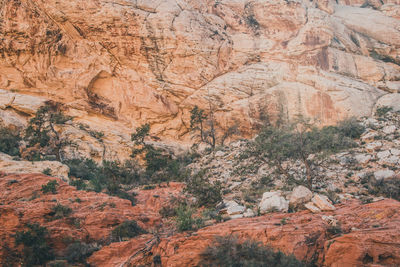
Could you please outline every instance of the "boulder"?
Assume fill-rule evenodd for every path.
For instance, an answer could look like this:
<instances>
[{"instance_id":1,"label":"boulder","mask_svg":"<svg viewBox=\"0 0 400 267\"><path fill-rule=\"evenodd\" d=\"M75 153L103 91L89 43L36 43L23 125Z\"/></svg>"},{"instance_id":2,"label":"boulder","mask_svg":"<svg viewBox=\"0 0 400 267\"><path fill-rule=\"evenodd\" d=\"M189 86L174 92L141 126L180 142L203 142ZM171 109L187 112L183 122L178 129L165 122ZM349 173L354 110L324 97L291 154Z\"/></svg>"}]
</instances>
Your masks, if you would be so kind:
<instances>
[{"instance_id":1,"label":"boulder","mask_svg":"<svg viewBox=\"0 0 400 267\"><path fill-rule=\"evenodd\" d=\"M295 187L290 196L289 201L289 206L292 208L297 208L310 201L312 197L312 193L309 189L305 187L300 185L300 186Z\"/></svg>"},{"instance_id":2,"label":"boulder","mask_svg":"<svg viewBox=\"0 0 400 267\"><path fill-rule=\"evenodd\" d=\"M305 208L306 208L312 212L313 213L317 213L322 211L311 202L309 202L305 204Z\"/></svg>"},{"instance_id":3,"label":"boulder","mask_svg":"<svg viewBox=\"0 0 400 267\"><path fill-rule=\"evenodd\" d=\"M331 211L335 210L335 208L332 204L332 203L328 198L328 197L323 195L317 194L312 198L312 203L318 208L322 211Z\"/></svg>"},{"instance_id":4,"label":"boulder","mask_svg":"<svg viewBox=\"0 0 400 267\"><path fill-rule=\"evenodd\" d=\"M265 192L259 205L260 213L263 214L274 211L287 212L289 207L289 201L287 201L283 196L282 197L280 192Z\"/></svg>"},{"instance_id":5,"label":"boulder","mask_svg":"<svg viewBox=\"0 0 400 267\"><path fill-rule=\"evenodd\" d=\"M395 172L391 170L387 169L383 169L385 170L379 170L374 172L374 176L376 180L380 181L381 180L385 180L385 179L393 177L395 174Z\"/></svg>"},{"instance_id":6,"label":"boulder","mask_svg":"<svg viewBox=\"0 0 400 267\"><path fill-rule=\"evenodd\" d=\"M368 154L359 154L355 156L356 161L361 164L365 164L369 162L371 160L372 156Z\"/></svg>"},{"instance_id":7,"label":"boulder","mask_svg":"<svg viewBox=\"0 0 400 267\"><path fill-rule=\"evenodd\" d=\"M227 201L226 203L225 201L226 211L227 209L227 214L233 216L231 215L235 215L243 213L246 209L245 207L240 205L234 201Z\"/></svg>"},{"instance_id":8,"label":"boulder","mask_svg":"<svg viewBox=\"0 0 400 267\"><path fill-rule=\"evenodd\" d=\"M397 128L395 125L388 125L390 126L385 126L382 130L385 134L390 135L388 134L392 134L396 132Z\"/></svg>"}]
</instances>

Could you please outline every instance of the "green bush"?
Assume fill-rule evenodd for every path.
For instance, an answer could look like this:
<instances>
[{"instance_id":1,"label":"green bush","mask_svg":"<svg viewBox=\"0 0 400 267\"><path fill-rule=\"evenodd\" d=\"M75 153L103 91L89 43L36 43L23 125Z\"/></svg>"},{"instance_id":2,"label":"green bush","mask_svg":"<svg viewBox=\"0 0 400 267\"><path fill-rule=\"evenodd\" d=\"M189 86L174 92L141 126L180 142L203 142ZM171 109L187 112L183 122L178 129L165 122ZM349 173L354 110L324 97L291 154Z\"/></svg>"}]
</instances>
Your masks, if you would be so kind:
<instances>
[{"instance_id":1,"label":"green bush","mask_svg":"<svg viewBox=\"0 0 400 267\"><path fill-rule=\"evenodd\" d=\"M56 180L51 180L53 181L49 181L46 185L42 185L41 191L46 194L46 193L50 193L55 194L57 193L57 188L59 184L58 183Z\"/></svg>"},{"instance_id":2,"label":"green bush","mask_svg":"<svg viewBox=\"0 0 400 267\"><path fill-rule=\"evenodd\" d=\"M376 109L375 114L375 115L379 117L383 117L389 112L393 110L393 108L388 106L380 106Z\"/></svg>"},{"instance_id":3,"label":"green bush","mask_svg":"<svg viewBox=\"0 0 400 267\"><path fill-rule=\"evenodd\" d=\"M0 128L0 152L6 153L7 154L11 156L20 156L19 145L20 140L21 142L21 138L18 132L5 128Z\"/></svg>"},{"instance_id":4,"label":"green bush","mask_svg":"<svg viewBox=\"0 0 400 267\"><path fill-rule=\"evenodd\" d=\"M193 211L190 207L186 205L182 205L176 209L176 211L177 219L176 217L177 223L177 227L180 232L193 230L193 226L195 222L195 221L193 218Z\"/></svg>"},{"instance_id":5,"label":"green bush","mask_svg":"<svg viewBox=\"0 0 400 267\"><path fill-rule=\"evenodd\" d=\"M283 162L288 161L298 161L302 162L306 170L306 175L307 185L311 188L315 174L313 172L313 166L315 163L309 156L313 154L317 154L321 157L325 157L331 153L335 153L340 151L357 145L352 138L358 138L365 129L354 118L338 123L338 126L328 126L320 128L312 127L306 120L300 120L293 124L288 124L277 127L267 123L262 129L254 141L249 143L249 147L245 153L246 157L253 157L272 166L277 168L278 171L286 176L288 180L292 180L289 170L283 167Z\"/></svg>"},{"instance_id":6,"label":"green bush","mask_svg":"<svg viewBox=\"0 0 400 267\"><path fill-rule=\"evenodd\" d=\"M338 131L341 135L354 139L360 138L360 137L365 130L365 127L360 124L357 120L356 118L350 118L339 122L337 126Z\"/></svg>"},{"instance_id":7,"label":"green bush","mask_svg":"<svg viewBox=\"0 0 400 267\"><path fill-rule=\"evenodd\" d=\"M130 220L124 222L113 229L112 233L112 237L114 241L118 241L123 239L126 238L132 238L145 233L147 232L139 226L136 221L132 220Z\"/></svg>"},{"instance_id":8,"label":"green bush","mask_svg":"<svg viewBox=\"0 0 400 267\"><path fill-rule=\"evenodd\" d=\"M117 161L104 161L102 166L98 164L91 159L72 159L64 162L70 169L69 175L78 178L71 181L71 185L75 186L80 190L92 190L96 192L104 191L106 193L110 195L130 200L133 206L135 203L135 196L122 189L121 184L130 185L136 185L140 183L140 177L137 165L132 161L128 161L122 164ZM85 184L85 180L89 181L89 185Z\"/></svg>"},{"instance_id":9,"label":"green bush","mask_svg":"<svg viewBox=\"0 0 400 267\"><path fill-rule=\"evenodd\" d=\"M193 176L188 178L186 182L186 186L185 191L191 194L196 197L198 205L207 207L214 206L222 200L222 196L221 191L222 187L219 181L213 184L208 181L205 176L206 170L202 170Z\"/></svg>"},{"instance_id":10,"label":"green bush","mask_svg":"<svg viewBox=\"0 0 400 267\"><path fill-rule=\"evenodd\" d=\"M66 140L61 140L60 134L55 130L55 125L61 125L72 119L72 117L66 116L59 110L57 106L52 106L48 104L38 109L34 117L30 120L27 128L26 128L24 140L28 142L28 147L39 147L39 150L31 156L30 160L39 160L44 159L40 151L40 148L45 148L46 156L52 155L55 156L58 161L61 161L61 149L68 144L64 141Z\"/></svg>"},{"instance_id":11,"label":"green bush","mask_svg":"<svg viewBox=\"0 0 400 267\"><path fill-rule=\"evenodd\" d=\"M52 206L52 210L50 214L55 219L61 219L67 217L72 213L72 209L66 206L60 205L62 204L58 204L53 207Z\"/></svg>"},{"instance_id":12,"label":"green bush","mask_svg":"<svg viewBox=\"0 0 400 267\"><path fill-rule=\"evenodd\" d=\"M42 227L38 224L28 224L27 226L30 230L17 232L15 236L15 241L17 245L23 245L23 266L31 266L40 265L44 266L46 262L54 258L53 252L47 242L48 232L46 228Z\"/></svg>"},{"instance_id":13,"label":"green bush","mask_svg":"<svg viewBox=\"0 0 400 267\"><path fill-rule=\"evenodd\" d=\"M216 237L214 242L210 246L205 249L201 255L201 259L200 266L217 267L249 267L247 266L258 267L270 266L279 267L299 267L306 266L305 264L299 261L293 256L285 254L279 251L275 251L271 248L251 240L239 241L237 237L233 236L227 236L225 237Z\"/></svg>"},{"instance_id":14,"label":"green bush","mask_svg":"<svg viewBox=\"0 0 400 267\"><path fill-rule=\"evenodd\" d=\"M361 185L362 183L365 188L367 188L369 194L380 196L383 196L388 198L392 198L397 200L400 201L400 177L394 177L380 180L376 180L373 174L371 173L370 173L364 177L361 181Z\"/></svg>"},{"instance_id":15,"label":"green bush","mask_svg":"<svg viewBox=\"0 0 400 267\"><path fill-rule=\"evenodd\" d=\"M80 242L76 242L69 245L68 246L65 251L65 259L70 263L82 263L86 264L86 259L91 256L94 252L98 250L98 248L94 246L84 243Z\"/></svg>"},{"instance_id":16,"label":"green bush","mask_svg":"<svg viewBox=\"0 0 400 267\"><path fill-rule=\"evenodd\" d=\"M50 168L47 168L43 170L42 173L48 176L51 176L52 172Z\"/></svg>"}]
</instances>

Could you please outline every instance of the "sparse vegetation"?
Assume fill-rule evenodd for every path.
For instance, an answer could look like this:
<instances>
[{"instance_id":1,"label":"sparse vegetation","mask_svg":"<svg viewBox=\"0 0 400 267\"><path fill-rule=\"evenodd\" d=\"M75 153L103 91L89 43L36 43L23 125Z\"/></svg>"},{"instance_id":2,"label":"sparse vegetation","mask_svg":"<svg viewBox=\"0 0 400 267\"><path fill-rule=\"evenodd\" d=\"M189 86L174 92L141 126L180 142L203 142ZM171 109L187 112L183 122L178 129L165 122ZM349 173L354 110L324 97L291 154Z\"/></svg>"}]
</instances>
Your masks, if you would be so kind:
<instances>
[{"instance_id":1,"label":"sparse vegetation","mask_svg":"<svg viewBox=\"0 0 400 267\"><path fill-rule=\"evenodd\" d=\"M55 205L52 209L52 211L49 215L53 217L55 219L61 219L67 217L72 213L72 209L66 206L64 206L58 203L59 204Z\"/></svg>"},{"instance_id":2,"label":"sparse vegetation","mask_svg":"<svg viewBox=\"0 0 400 267\"><path fill-rule=\"evenodd\" d=\"M382 196L395 199L399 201L400 201L400 181L399 177L395 177L379 180L375 179L373 173L368 173L366 176L361 179L361 184L367 189L369 194L380 196Z\"/></svg>"},{"instance_id":3,"label":"sparse vegetation","mask_svg":"<svg viewBox=\"0 0 400 267\"><path fill-rule=\"evenodd\" d=\"M70 263L81 263L86 264L86 259L94 252L98 250L99 249L95 246L91 245L81 242L75 242L67 246L65 253L65 259Z\"/></svg>"},{"instance_id":4,"label":"sparse vegetation","mask_svg":"<svg viewBox=\"0 0 400 267\"><path fill-rule=\"evenodd\" d=\"M318 154L320 158L325 156L331 153L335 153L344 149L356 146L352 138L358 138L365 129L357 122L353 119L346 120L338 124L338 126L329 126L321 128L314 127L305 120L300 118L296 123L286 124L274 126L267 121L255 141L250 143L249 148L246 152L247 156L254 157L263 162L267 163L272 167L276 167L278 171L286 176L288 181L293 179L288 167L285 167L284 162L293 162L298 160L302 162L306 172L306 179L308 187L311 188L315 177L313 167L317 164L310 155Z\"/></svg>"},{"instance_id":5,"label":"sparse vegetation","mask_svg":"<svg viewBox=\"0 0 400 267\"><path fill-rule=\"evenodd\" d=\"M52 172L50 168L47 168L43 170L42 173L48 176L51 176Z\"/></svg>"},{"instance_id":6,"label":"sparse vegetation","mask_svg":"<svg viewBox=\"0 0 400 267\"><path fill-rule=\"evenodd\" d=\"M58 161L62 161L62 154L61 156L62 149L67 143L61 139L60 134L56 130L56 125L61 125L72 119L72 117L66 116L59 110L57 106L45 105L38 110L35 116L30 120L25 133L25 139L28 144L28 148L35 148L28 151L30 153L25 153L25 157L30 160L41 160L50 155L53 155Z\"/></svg>"},{"instance_id":7,"label":"sparse vegetation","mask_svg":"<svg viewBox=\"0 0 400 267\"><path fill-rule=\"evenodd\" d=\"M0 152L2 152L11 156L19 156L20 154L19 147L19 143L22 139L17 131L13 131L9 129L5 128L0 128Z\"/></svg>"},{"instance_id":8,"label":"sparse vegetation","mask_svg":"<svg viewBox=\"0 0 400 267\"><path fill-rule=\"evenodd\" d=\"M71 181L71 185L75 186L81 190L92 190L98 192L104 192L110 195L130 200L133 206L135 203L134 196L130 193L126 192L120 185L129 185L138 184L140 179L138 167L134 162L128 161L123 164L116 161L104 161L102 166L97 164L91 159L74 159L63 162L70 167L70 171L69 175L76 178ZM84 182L88 180L88 184Z\"/></svg>"},{"instance_id":9,"label":"sparse vegetation","mask_svg":"<svg viewBox=\"0 0 400 267\"><path fill-rule=\"evenodd\" d=\"M236 236L226 236L224 237L216 237L210 246L205 249L201 255L202 260L199 266L220 267L245 267L249 266L260 267L264 266L285 267L297 267L306 266L305 264L299 261L293 256L285 254L279 251L275 251L271 248L251 240L240 241Z\"/></svg>"},{"instance_id":10,"label":"sparse vegetation","mask_svg":"<svg viewBox=\"0 0 400 267\"><path fill-rule=\"evenodd\" d=\"M47 242L48 236L48 230L38 224L28 224L27 226L28 230L24 231L20 231L16 233L15 237L15 241L17 245L23 245L23 254L22 256L23 266L33 266L40 265L44 266L47 261L54 259L54 256L52 250Z\"/></svg>"},{"instance_id":11,"label":"sparse vegetation","mask_svg":"<svg viewBox=\"0 0 400 267\"><path fill-rule=\"evenodd\" d=\"M381 118L383 117L389 112L393 110L393 108L388 106L380 106L376 109L375 114L375 115Z\"/></svg>"},{"instance_id":12,"label":"sparse vegetation","mask_svg":"<svg viewBox=\"0 0 400 267\"><path fill-rule=\"evenodd\" d=\"M188 178L186 182L187 186L186 185L185 191L191 194L196 197L198 205L207 207L214 206L222 200L222 195L221 193L222 187L220 182L211 183L207 180L206 175L206 170L203 170Z\"/></svg>"},{"instance_id":13,"label":"sparse vegetation","mask_svg":"<svg viewBox=\"0 0 400 267\"><path fill-rule=\"evenodd\" d=\"M45 194L48 193L56 194L57 192L57 188L59 184L58 183L56 180L53 180L49 181L46 185L42 185L41 191Z\"/></svg>"},{"instance_id":14,"label":"sparse vegetation","mask_svg":"<svg viewBox=\"0 0 400 267\"><path fill-rule=\"evenodd\" d=\"M137 223L136 221L132 220L128 221L126 221L114 228L112 232L112 237L114 241L120 241L126 238L132 238L138 236L138 235L146 233L146 231L141 228Z\"/></svg>"}]
</instances>

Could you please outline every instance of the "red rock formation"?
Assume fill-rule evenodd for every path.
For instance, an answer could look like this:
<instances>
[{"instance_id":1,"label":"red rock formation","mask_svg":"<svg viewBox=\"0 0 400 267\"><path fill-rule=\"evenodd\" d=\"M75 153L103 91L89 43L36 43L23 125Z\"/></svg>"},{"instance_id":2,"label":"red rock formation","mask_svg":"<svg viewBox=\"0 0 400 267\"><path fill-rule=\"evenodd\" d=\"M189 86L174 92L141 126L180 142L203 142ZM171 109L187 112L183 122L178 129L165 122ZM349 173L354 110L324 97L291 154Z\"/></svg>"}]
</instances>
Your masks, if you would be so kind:
<instances>
[{"instance_id":1,"label":"red rock formation","mask_svg":"<svg viewBox=\"0 0 400 267\"><path fill-rule=\"evenodd\" d=\"M17 231L21 231L27 223L37 223L48 228L50 233L52 245L59 253L67 245L65 240L72 239L88 242L101 241L107 242L113 228L126 220L137 220L140 226L148 230L159 227L161 220L158 210L170 197L181 193L182 184L171 183L169 187L140 191L137 197L137 206L132 206L130 201L100 193L79 191L59 179L40 174L11 175L7 176L3 174L0 179L0 243L14 245L12 236ZM49 214L51 210L57 203L72 208L72 214L66 218L54 220ZM40 187L55 179L59 184L56 194L43 194ZM0 246L0 263L2 263L2 250Z\"/></svg>"},{"instance_id":2,"label":"red rock formation","mask_svg":"<svg viewBox=\"0 0 400 267\"><path fill-rule=\"evenodd\" d=\"M153 255L161 255L163 266L196 266L199 261L199 255L212 241L215 236L224 235L237 235L241 238L250 238L267 244L286 253L292 253L299 259L307 261L315 261L318 266L373 266L396 266L400 264L400 202L393 200L384 200L373 204L362 205L356 201L338 205L336 211L317 214L312 214L306 211L290 214L281 214L277 213L255 218L233 220L205 228L193 233L184 233L162 238L157 245L154 238L146 237L112 245L97 252L90 258L90 262L97 266L104 264L109 266L127 263L131 265L151 264ZM336 221L344 233L335 235L327 230ZM118 251L123 251L123 257L113 256ZM287 225L280 223L285 217ZM138 243L142 245L135 249Z\"/></svg>"}]
</instances>

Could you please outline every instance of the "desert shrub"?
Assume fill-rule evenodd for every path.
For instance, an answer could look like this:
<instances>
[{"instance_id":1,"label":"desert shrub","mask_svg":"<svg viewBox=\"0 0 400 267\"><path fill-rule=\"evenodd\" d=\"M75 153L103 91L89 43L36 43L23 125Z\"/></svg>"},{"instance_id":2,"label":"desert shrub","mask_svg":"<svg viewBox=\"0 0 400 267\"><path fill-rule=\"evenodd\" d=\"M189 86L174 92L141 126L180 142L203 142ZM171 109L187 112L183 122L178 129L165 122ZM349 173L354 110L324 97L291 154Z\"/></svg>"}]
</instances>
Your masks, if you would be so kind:
<instances>
[{"instance_id":1,"label":"desert shrub","mask_svg":"<svg viewBox=\"0 0 400 267\"><path fill-rule=\"evenodd\" d=\"M339 122L337 126L338 131L341 135L354 139L360 138L360 137L365 130L365 127L358 122L356 118L350 118Z\"/></svg>"},{"instance_id":2,"label":"desert shrub","mask_svg":"<svg viewBox=\"0 0 400 267\"><path fill-rule=\"evenodd\" d=\"M196 197L198 205L207 207L214 206L222 200L222 196L221 191L222 187L220 182L210 183L207 179L205 173L207 171L203 170L188 178L186 182L186 186L185 191L191 194Z\"/></svg>"},{"instance_id":3,"label":"desert shrub","mask_svg":"<svg viewBox=\"0 0 400 267\"><path fill-rule=\"evenodd\" d=\"M177 223L177 227L180 232L193 230L193 225L195 224L195 220L193 218L193 211L189 206L185 205L182 205L176 209L176 215L177 215L176 219Z\"/></svg>"},{"instance_id":4,"label":"desert shrub","mask_svg":"<svg viewBox=\"0 0 400 267\"><path fill-rule=\"evenodd\" d=\"M130 220L124 222L113 229L112 233L112 237L114 241L123 240L121 239L128 238L132 238L145 233L147 232L139 226L136 221L132 220Z\"/></svg>"},{"instance_id":5,"label":"desert shrub","mask_svg":"<svg viewBox=\"0 0 400 267\"><path fill-rule=\"evenodd\" d=\"M19 147L19 143L21 140L21 138L18 132L5 128L0 128L0 152L6 153L7 154L11 156L19 156L20 154Z\"/></svg>"},{"instance_id":6,"label":"desert shrub","mask_svg":"<svg viewBox=\"0 0 400 267\"><path fill-rule=\"evenodd\" d=\"M335 225L329 225L327 229L327 233L332 236L338 235L342 234L343 231L340 224L339 223Z\"/></svg>"},{"instance_id":7,"label":"desert shrub","mask_svg":"<svg viewBox=\"0 0 400 267\"><path fill-rule=\"evenodd\" d=\"M91 159L83 159L75 158L77 159L72 159L64 161L64 165L65 164L70 168L69 175L74 177L79 178L86 180L92 180L96 178L97 176L101 171L100 167Z\"/></svg>"},{"instance_id":8,"label":"desert shrub","mask_svg":"<svg viewBox=\"0 0 400 267\"><path fill-rule=\"evenodd\" d=\"M306 170L306 175L307 185L311 188L315 174L313 172L313 167L316 163L309 156L313 154L318 154L320 158L357 145L352 139L360 136L364 129L358 122L353 119L347 120L340 123L336 126L328 126L320 128L314 127L305 120L300 118L296 123L290 124L284 124L279 126L275 126L267 122L253 142L250 142L248 148L243 156L253 157L274 167L281 173L287 177L288 181L292 180L289 170L283 167L285 161L298 161L302 162Z\"/></svg>"},{"instance_id":9,"label":"desert shrub","mask_svg":"<svg viewBox=\"0 0 400 267\"><path fill-rule=\"evenodd\" d=\"M375 115L379 117L383 117L389 112L393 110L393 108L388 106L380 106L376 109L375 114Z\"/></svg>"},{"instance_id":10,"label":"desert shrub","mask_svg":"<svg viewBox=\"0 0 400 267\"><path fill-rule=\"evenodd\" d=\"M202 252L200 266L237 267L245 267L249 266L256 267L268 266L281 267L298 267L305 266L305 264L299 261L293 256L285 254L279 251L275 251L271 248L251 240L239 241L237 237L233 236L227 236L223 237L216 237L213 243Z\"/></svg>"},{"instance_id":11,"label":"desert shrub","mask_svg":"<svg viewBox=\"0 0 400 267\"><path fill-rule=\"evenodd\" d=\"M51 212L49 215L53 217L55 219L61 219L67 217L72 213L72 209L66 206L64 206L58 203L58 204L53 207Z\"/></svg>"},{"instance_id":12,"label":"desert shrub","mask_svg":"<svg viewBox=\"0 0 400 267\"><path fill-rule=\"evenodd\" d=\"M48 176L51 176L52 172L50 168L47 168L43 170L42 173Z\"/></svg>"},{"instance_id":13,"label":"desert shrub","mask_svg":"<svg viewBox=\"0 0 400 267\"><path fill-rule=\"evenodd\" d=\"M386 179L376 180L373 174L371 173L367 175L361 180L361 182L365 188L367 188L369 194L380 196L382 196L395 199L399 201L400 201L400 178L395 176L395 177L390 178Z\"/></svg>"},{"instance_id":14,"label":"desert shrub","mask_svg":"<svg viewBox=\"0 0 400 267\"><path fill-rule=\"evenodd\" d=\"M50 247L47 242L48 232L46 228L41 226L37 224L27 224L28 230L24 231L17 232L15 236L15 241L17 245L23 245L23 266L31 266L40 265L44 266L47 261L52 260L54 256Z\"/></svg>"},{"instance_id":15,"label":"desert shrub","mask_svg":"<svg viewBox=\"0 0 400 267\"><path fill-rule=\"evenodd\" d=\"M46 151L46 156L50 155L54 155L58 161L61 161L61 151L63 147L68 144L64 141L66 140L61 140L60 134L55 130L55 126L64 124L68 121L73 117L65 116L56 106L46 105L40 108L39 108L34 117L30 120L27 128L26 129L24 138L27 142L29 147L37 147L40 149L29 159L36 159L40 160L44 158L40 150Z\"/></svg>"},{"instance_id":16,"label":"desert shrub","mask_svg":"<svg viewBox=\"0 0 400 267\"><path fill-rule=\"evenodd\" d=\"M59 184L58 183L56 180L51 180L53 181L49 181L46 185L42 185L41 191L46 194L46 193L50 193L55 194L57 193L57 188Z\"/></svg>"},{"instance_id":17,"label":"desert shrub","mask_svg":"<svg viewBox=\"0 0 400 267\"><path fill-rule=\"evenodd\" d=\"M138 167L134 162L128 161L123 164L117 161L103 161L103 165L99 165L91 159L71 159L64 162L70 169L69 175L78 179L72 180L70 184L75 186L80 190L92 190L96 192L104 192L110 195L130 200L133 206L135 203L134 195L125 191L121 186L121 184L129 185L132 184L139 184L140 178ZM89 181L89 185L85 184L85 180Z\"/></svg>"},{"instance_id":18,"label":"desert shrub","mask_svg":"<svg viewBox=\"0 0 400 267\"><path fill-rule=\"evenodd\" d=\"M97 247L81 242L75 242L67 246L65 253L65 259L70 263L86 263L86 259L93 254L93 252L97 251L98 249Z\"/></svg>"},{"instance_id":19,"label":"desert shrub","mask_svg":"<svg viewBox=\"0 0 400 267\"><path fill-rule=\"evenodd\" d=\"M132 151L131 157L135 158L139 157L145 160L145 171L141 176L141 183L157 182L180 181L184 180L187 176L188 172L186 166L192 162L194 155L192 154L188 154L180 156L174 156L169 150L158 148L150 144L145 143L145 138L149 136L150 126L148 123L137 128L134 134L132 134L131 139L135 142L135 146Z\"/></svg>"}]
</instances>

